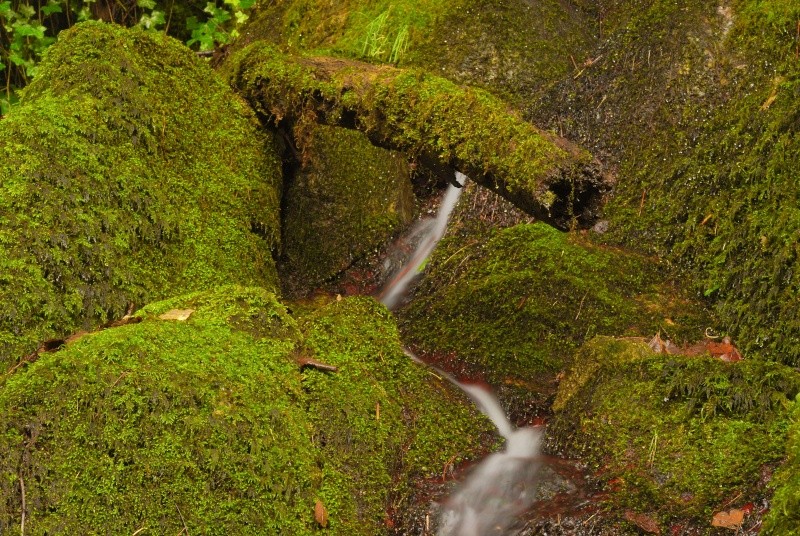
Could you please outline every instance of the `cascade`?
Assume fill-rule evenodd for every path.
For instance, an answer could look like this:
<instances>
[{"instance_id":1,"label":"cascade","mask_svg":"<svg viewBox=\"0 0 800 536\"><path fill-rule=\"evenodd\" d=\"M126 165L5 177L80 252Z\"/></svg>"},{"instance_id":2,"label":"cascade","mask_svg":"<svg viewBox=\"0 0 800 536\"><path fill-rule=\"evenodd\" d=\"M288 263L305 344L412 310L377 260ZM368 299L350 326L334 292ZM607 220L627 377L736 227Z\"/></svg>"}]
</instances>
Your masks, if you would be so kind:
<instances>
[{"instance_id":1,"label":"cascade","mask_svg":"<svg viewBox=\"0 0 800 536\"><path fill-rule=\"evenodd\" d=\"M396 307L412 282L418 276L420 268L432 252L440 239L444 236L450 216L457 203L467 179L463 173L455 172L456 179L460 186L449 185L433 222L425 222L422 236L411 258L385 286L378 297L390 310Z\"/></svg>"},{"instance_id":2,"label":"cascade","mask_svg":"<svg viewBox=\"0 0 800 536\"><path fill-rule=\"evenodd\" d=\"M491 420L505 441L505 450L488 455L443 503L439 523L438 536L466 536L503 535L513 524L517 516L529 508L535 500L542 433L540 429L529 427L516 429L508 419L499 402L488 387L477 384L462 383L449 374L437 369L439 373L467 394L483 414ZM435 219L427 228L411 258L383 289L379 296L380 301L391 309L398 305L421 267L445 233L448 221L462 191L461 187L449 185ZM464 186L467 177L456 171L457 182ZM414 354L406 350L408 357L423 364Z\"/></svg>"}]
</instances>

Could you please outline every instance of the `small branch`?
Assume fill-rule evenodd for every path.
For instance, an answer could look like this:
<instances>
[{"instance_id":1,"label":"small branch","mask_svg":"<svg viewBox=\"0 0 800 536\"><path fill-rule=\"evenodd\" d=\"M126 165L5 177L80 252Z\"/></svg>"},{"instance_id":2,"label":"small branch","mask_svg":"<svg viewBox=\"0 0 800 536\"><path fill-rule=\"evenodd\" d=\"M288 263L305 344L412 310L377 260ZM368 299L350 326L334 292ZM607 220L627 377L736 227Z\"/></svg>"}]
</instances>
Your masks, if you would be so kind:
<instances>
[{"instance_id":1,"label":"small branch","mask_svg":"<svg viewBox=\"0 0 800 536\"><path fill-rule=\"evenodd\" d=\"M308 357L299 357L297 360L301 370L306 367L311 367L319 370L331 372L337 372L338 368L334 366L326 364Z\"/></svg>"},{"instance_id":2,"label":"small branch","mask_svg":"<svg viewBox=\"0 0 800 536\"><path fill-rule=\"evenodd\" d=\"M179 514L183 524L183 529L182 534L184 531L186 535L189 536L189 532L183 515L177 503L175 503L176 508Z\"/></svg>"}]
</instances>

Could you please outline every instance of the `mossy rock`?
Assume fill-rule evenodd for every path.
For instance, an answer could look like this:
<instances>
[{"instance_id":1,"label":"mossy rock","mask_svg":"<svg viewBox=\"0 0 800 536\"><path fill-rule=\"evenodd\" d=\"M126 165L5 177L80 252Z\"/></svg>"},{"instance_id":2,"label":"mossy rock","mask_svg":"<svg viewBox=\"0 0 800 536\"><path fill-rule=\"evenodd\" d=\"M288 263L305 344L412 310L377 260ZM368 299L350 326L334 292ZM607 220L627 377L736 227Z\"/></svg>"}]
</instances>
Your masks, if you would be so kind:
<instances>
[{"instance_id":1,"label":"mossy rock","mask_svg":"<svg viewBox=\"0 0 800 536\"><path fill-rule=\"evenodd\" d=\"M205 63L177 41L160 34L89 21L62 33L40 66L36 79L26 88L22 101L0 124L0 280L0 364L3 368L35 349L39 341L123 316L130 304L141 305L157 298L232 282L272 287L278 284L271 251L279 245L278 196L281 169L272 140L260 133L255 117Z\"/></svg>"},{"instance_id":2,"label":"mossy rock","mask_svg":"<svg viewBox=\"0 0 800 536\"><path fill-rule=\"evenodd\" d=\"M609 485L611 506L618 512L628 510L647 513L665 525L684 517L695 518L704 528L713 514L737 499L741 506L765 491L760 481L763 467L777 465L783 455L792 402L800 389L800 373L788 367L751 360L729 363L714 358L656 354L643 342L598 336L578 350L574 365L561 384L555 406L556 412L549 430L553 446L587 461Z\"/></svg>"},{"instance_id":3,"label":"mossy rock","mask_svg":"<svg viewBox=\"0 0 800 536\"><path fill-rule=\"evenodd\" d=\"M334 276L373 251L411 221L416 207L410 179L410 171L404 155L373 146L361 132L322 125L313 127L303 147L302 165L285 191L283 233L284 261L281 267L283 281L291 288L310 288Z\"/></svg>"},{"instance_id":4,"label":"mossy rock","mask_svg":"<svg viewBox=\"0 0 800 536\"><path fill-rule=\"evenodd\" d=\"M787 451L788 458L780 470L776 473L771 485L775 490L770 510L764 521L763 533L769 535L776 535L795 536L800 534L800 396L795 401L791 416L792 423L789 432Z\"/></svg>"},{"instance_id":5,"label":"mossy rock","mask_svg":"<svg viewBox=\"0 0 800 536\"><path fill-rule=\"evenodd\" d=\"M700 335L707 319L706 311L684 297L678 289L663 283L657 263L620 251L591 245L577 235L564 234L544 224L520 224L500 231L469 225L445 238L427 266L424 278L411 305L400 314L408 340L426 352L453 353L459 358L483 370L496 382L512 378L528 381L563 368L577 346L596 334L653 335L659 330L678 340L686 340Z\"/></svg>"},{"instance_id":6,"label":"mossy rock","mask_svg":"<svg viewBox=\"0 0 800 536\"><path fill-rule=\"evenodd\" d=\"M763 2L755 0L679 2L666 0L617 0L586 8L602 21L603 39L591 56L599 59L578 76L565 78L527 108L527 116L589 149L617 170L617 188L604 213L610 221L608 242L663 257L691 280L698 295L704 294L719 315L722 326L748 354L795 365L800 363L800 328L796 296L799 285L796 244L800 225L797 208L798 120L800 113L800 67L797 62L796 29L800 4L790 1Z\"/></svg>"},{"instance_id":7,"label":"mossy rock","mask_svg":"<svg viewBox=\"0 0 800 536\"><path fill-rule=\"evenodd\" d=\"M242 32L242 36L235 48L255 40L267 40L287 50L301 50L378 62L420 67L462 83L480 86L507 97L513 102L521 103L571 72L575 61L584 62L589 46L594 44L596 24L583 10L556 0L519 0L496 2L485 0L427 1L385 0L369 2L353 0L332 3L318 0L293 0L260 5Z\"/></svg>"},{"instance_id":8,"label":"mossy rock","mask_svg":"<svg viewBox=\"0 0 800 536\"><path fill-rule=\"evenodd\" d=\"M454 397L451 389L403 355L394 322L386 309L370 298L346 299L304 312L296 319L265 289L228 286L213 292L200 292L149 305L136 314L141 322L87 334L56 353L46 353L5 380L0 393L0 528L4 533L19 524L25 504L25 528L30 533L132 533L144 526L159 533L248 534L282 533L307 534L316 531L321 517L314 514L317 501L327 509L327 530L333 534L382 534L389 500L401 503L412 477L438 473L447 461L476 453L478 433L491 431L491 424ZM336 373L300 367L299 360L309 357L339 368ZM177 308L191 314L183 321L160 318Z\"/></svg>"}]
</instances>

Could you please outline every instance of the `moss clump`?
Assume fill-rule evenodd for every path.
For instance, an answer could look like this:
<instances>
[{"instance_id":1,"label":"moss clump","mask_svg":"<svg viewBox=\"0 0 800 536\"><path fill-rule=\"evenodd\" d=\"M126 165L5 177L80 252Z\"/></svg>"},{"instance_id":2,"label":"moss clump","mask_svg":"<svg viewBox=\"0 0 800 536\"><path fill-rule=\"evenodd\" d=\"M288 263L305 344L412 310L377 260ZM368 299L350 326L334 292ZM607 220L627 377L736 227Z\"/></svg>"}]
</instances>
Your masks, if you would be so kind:
<instances>
[{"instance_id":1,"label":"moss clump","mask_svg":"<svg viewBox=\"0 0 800 536\"><path fill-rule=\"evenodd\" d=\"M331 534L380 534L389 495L402 492L411 476L437 472L451 456L473 453L477 431L491 426L451 400L442 385L426 383L430 375L403 356L392 319L385 309L366 297L336 302L296 320L267 290L230 286L152 304L136 314L144 321L87 335L58 352L42 354L39 360L7 378L0 391L0 530L9 532L20 522L24 500L26 529L32 533L132 533L144 526L157 533L176 533L186 527L190 533L219 534L311 533L317 526L313 510L318 499L327 507ZM300 368L296 359L308 355L339 367L335 374ZM159 316L174 308L195 310L186 321L160 320Z\"/></svg>"},{"instance_id":2,"label":"moss clump","mask_svg":"<svg viewBox=\"0 0 800 536\"><path fill-rule=\"evenodd\" d=\"M228 281L271 286L277 283L270 251L278 245L278 195L280 165L270 140L260 134L253 115L194 53L163 35L92 22L64 31L43 62L35 81L26 89L21 103L0 124L0 281L0 363L4 367L35 348L38 341L122 316L131 303L140 304L175 292L206 288Z\"/></svg>"},{"instance_id":3,"label":"moss clump","mask_svg":"<svg viewBox=\"0 0 800 536\"><path fill-rule=\"evenodd\" d=\"M404 329L411 341L427 351L455 352L459 358L485 369L497 381L509 376L530 380L546 372L558 370L581 342L597 334L653 335L659 329L678 339L685 339L701 332L705 318L704 311L682 298L678 290L661 283L657 265L643 258L587 244L574 235L567 235L542 224L523 224L499 231L471 229L465 236L454 234L443 241L429 263L425 277L410 307L401 313Z\"/></svg>"},{"instance_id":4,"label":"moss clump","mask_svg":"<svg viewBox=\"0 0 800 536\"><path fill-rule=\"evenodd\" d=\"M598 336L579 350L573 367L560 387L555 406L556 414L549 430L556 445L587 460L610 483L612 503L621 508L654 512L664 522L686 516L697 517L705 526L712 514L741 492L742 504L754 498L762 465L777 463L783 455L791 401L800 389L800 375L789 367L747 360L732 364L706 357L688 357L653 354L644 343Z\"/></svg>"},{"instance_id":5,"label":"moss clump","mask_svg":"<svg viewBox=\"0 0 800 536\"><path fill-rule=\"evenodd\" d=\"M789 438L787 446L788 459L783 466L776 474L771 484L776 490L771 505L770 511L765 519L763 533L768 534L794 536L800 533L800 470L797 469L800 465L800 398L796 398L791 416L792 424L789 430Z\"/></svg>"},{"instance_id":6,"label":"moss clump","mask_svg":"<svg viewBox=\"0 0 800 536\"><path fill-rule=\"evenodd\" d=\"M335 275L372 251L413 218L414 198L409 177L410 171L403 155L374 147L360 132L336 127L315 126L303 147L303 164L284 194L283 238L284 260L281 270L283 280L291 288L299 286L307 289Z\"/></svg>"}]
</instances>

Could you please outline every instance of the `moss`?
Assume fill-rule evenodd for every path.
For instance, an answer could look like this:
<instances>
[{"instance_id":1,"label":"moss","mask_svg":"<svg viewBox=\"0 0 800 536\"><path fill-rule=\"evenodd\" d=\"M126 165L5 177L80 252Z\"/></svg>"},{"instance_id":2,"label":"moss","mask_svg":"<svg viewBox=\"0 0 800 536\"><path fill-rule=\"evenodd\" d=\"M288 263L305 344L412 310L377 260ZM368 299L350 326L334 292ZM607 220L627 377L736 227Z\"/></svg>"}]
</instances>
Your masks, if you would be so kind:
<instances>
[{"instance_id":1,"label":"moss","mask_svg":"<svg viewBox=\"0 0 800 536\"><path fill-rule=\"evenodd\" d=\"M788 460L776 474L771 484L775 488L775 493L771 503L770 511L764 522L763 533L779 535L793 536L799 533L800 521L800 472L797 467L800 462L800 399L796 399L791 416L792 420L787 447Z\"/></svg>"},{"instance_id":2,"label":"moss","mask_svg":"<svg viewBox=\"0 0 800 536\"><path fill-rule=\"evenodd\" d=\"M556 415L549 430L557 446L579 455L593 466L610 486L612 503L618 507L655 512L664 523L683 516L696 517L705 527L711 515L738 495L742 503L755 499L762 466L776 463L782 458L791 401L800 389L800 375L789 367L752 361L730 364L711 358L655 355L642 343L598 337L580 349L574 366L560 389Z\"/></svg>"},{"instance_id":3,"label":"moss","mask_svg":"<svg viewBox=\"0 0 800 536\"><path fill-rule=\"evenodd\" d=\"M411 221L414 211L414 197L409 176L410 171L403 155L374 147L360 132L335 127L315 126L303 147L303 164L284 194L283 238L284 260L281 269L283 280L291 288L300 287L308 289L335 275L372 251Z\"/></svg>"},{"instance_id":4,"label":"moss","mask_svg":"<svg viewBox=\"0 0 800 536\"><path fill-rule=\"evenodd\" d=\"M470 405L452 405L448 385L410 362L397 344L398 336L393 318L385 308L370 298L359 297L334 302L302 317L300 323L306 336L305 347L315 358L340 368L336 375L323 375L316 372L308 372L304 382L309 408L309 417L318 431L314 442L322 450L322 475L331 476L320 491L327 504L339 506L336 517L344 533L376 533L385 519L387 491L391 491L395 508L402 507L409 492L407 476L411 470L434 475L453 457L464 459L463 449L470 447L467 438L492 429L486 420L477 425ZM394 341L393 345L384 344L386 339ZM356 501L350 495L357 489Z\"/></svg>"},{"instance_id":5,"label":"moss","mask_svg":"<svg viewBox=\"0 0 800 536\"><path fill-rule=\"evenodd\" d=\"M276 275L270 251L278 245L278 182L281 168L270 140L259 133L254 117L205 64L177 42L162 35L91 22L64 32L43 61L35 81L26 89L21 103L0 124L0 273L0 300L4 308L0 320L0 361L4 369L17 358L32 351L40 340L88 327L125 314L126 309L172 293L207 288L226 282L276 285Z\"/></svg>"},{"instance_id":6,"label":"moss","mask_svg":"<svg viewBox=\"0 0 800 536\"><path fill-rule=\"evenodd\" d=\"M276 122L310 120L362 130L377 145L403 151L439 165L460 170L477 182L494 190L535 215L564 227L591 222L599 198L608 186L587 152L563 139L538 129L522 120L501 101L484 91L460 86L422 71L370 66L366 64L327 57L307 57L284 55L265 43L255 43L231 57L224 69L229 79L265 118Z\"/></svg>"},{"instance_id":7,"label":"moss","mask_svg":"<svg viewBox=\"0 0 800 536\"><path fill-rule=\"evenodd\" d=\"M412 476L434 473L451 457L474 452L477 431L491 429L489 424L453 401L444 385L427 383L430 376L402 354L392 318L384 308L367 297L341 301L294 319L272 294L264 289L229 286L152 304L137 313L144 321L86 335L58 352L46 354L5 380L0 396L0 528L4 533L20 522L23 499L28 533L131 533L143 527L159 533L248 534L279 533L306 534L316 531L314 508L318 499L327 507L331 534L377 534L383 532L384 512L390 496L400 493ZM307 354L340 368L335 374L300 368L296 359ZM174 308L194 310L186 321L162 320L158 316Z\"/></svg>"},{"instance_id":8,"label":"moss","mask_svg":"<svg viewBox=\"0 0 800 536\"><path fill-rule=\"evenodd\" d=\"M662 283L657 264L643 258L590 245L575 235L567 235L542 224L523 224L499 231L468 228L465 235L455 234L445 239L434 254L411 306L401 313L404 329L411 341L427 351L454 352L462 359L488 371L493 380L501 381L510 376L530 381L543 373L559 370L581 342L597 334L652 335L660 330L679 340L699 336L707 318L703 310L685 299L678 290Z\"/></svg>"},{"instance_id":9,"label":"moss","mask_svg":"<svg viewBox=\"0 0 800 536\"><path fill-rule=\"evenodd\" d=\"M656 247L696 278L697 289L713 301L722 320L746 351L790 364L800 363L797 343L800 333L796 295L800 284L797 274L797 238L800 231L800 214L794 207L798 192L794 174L800 152L796 135L800 78L793 46L785 34L795 27L800 14L798 6L779 3L766 8L755 2L737 2L730 34L721 45L720 55L726 60L716 74L725 96L709 112L705 98L689 99L670 141L648 156L648 162L629 172L632 176L608 212L617 222L616 238ZM643 189L649 193L641 218L637 212ZM665 151L679 156L658 164Z\"/></svg>"}]
</instances>

